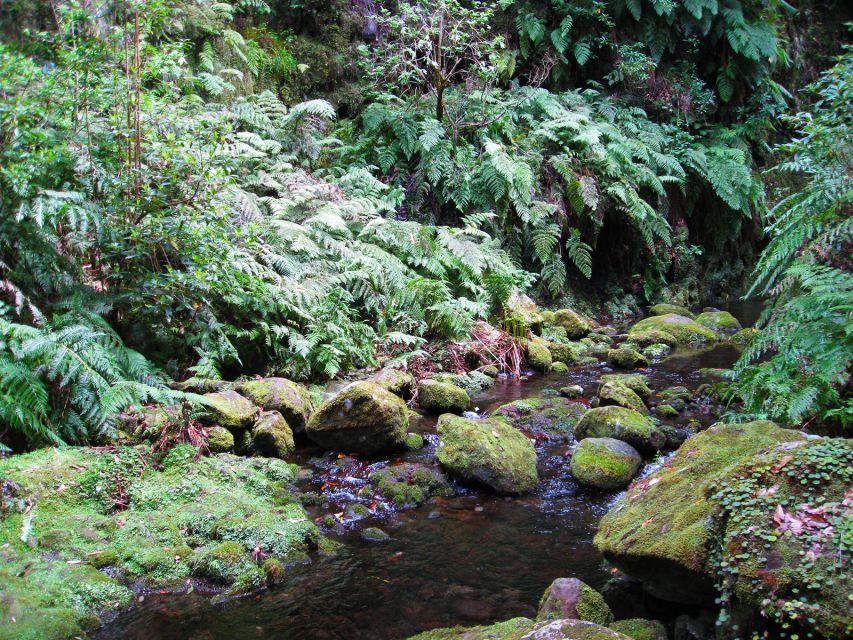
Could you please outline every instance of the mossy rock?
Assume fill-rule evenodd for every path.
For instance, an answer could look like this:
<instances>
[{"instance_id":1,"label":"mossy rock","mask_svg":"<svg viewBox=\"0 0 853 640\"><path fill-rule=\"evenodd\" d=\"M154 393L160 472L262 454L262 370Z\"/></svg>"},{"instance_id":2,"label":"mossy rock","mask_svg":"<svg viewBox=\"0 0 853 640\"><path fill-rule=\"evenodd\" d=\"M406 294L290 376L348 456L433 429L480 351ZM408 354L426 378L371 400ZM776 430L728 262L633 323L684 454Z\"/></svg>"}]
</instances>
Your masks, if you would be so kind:
<instances>
[{"instance_id":1,"label":"mossy rock","mask_svg":"<svg viewBox=\"0 0 853 640\"><path fill-rule=\"evenodd\" d=\"M402 463L376 470L369 475L369 482L376 487L379 493L383 498L397 507L416 506L421 504L431 497L437 495L446 497L453 495L453 490L446 476L439 468L419 463Z\"/></svg>"},{"instance_id":2,"label":"mossy rock","mask_svg":"<svg viewBox=\"0 0 853 640\"><path fill-rule=\"evenodd\" d=\"M410 451L414 451L422 449L424 445L424 440L423 436L417 433L407 433L404 443L405 448Z\"/></svg>"},{"instance_id":3,"label":"mossy rock","mask_svg":"<svg viewBox=\"0 0 853 640\"><path fill-rule=\"evenodd\" d=\"M676 347L679 341L671 334L664 331L654 330L648 330L646 331L635 331L630 334L631 341L641 347L646 347L657 344L663 344L670 347Z\"/></svg>"},{"instance_id":4,"label":"mossy rock","mask_svg":"<svg viewBox=\"0 0 853 640\"><path fill-rule=\"evenodd\" d=\"M720 512L719 507L711 498L716 488L730 476L738 465L758 452L780 443L802 440L800 432L781 429L771 422L758 421L739 425L716 425L688 439L660 469L651 475L633 483L627 492L601 520L594 542L607 559L630 575L643 580L645 586L655 597L690 604L713 602L716 592L714 588L714 571L709 553L717 537L713 524Z\"/></svg>"},{"instance_id":5,"label":"mossy rock","mask_svg":"<svg viewBox=\"0 0 853 640\"><path fill-rule=\"evenodd\" d=\"M307 389L301 385L284 378L274 377L254 380L241 383L237 386L237 390L257 405L268 411L277 411L283 416L288 425L294 433L300 434L304 432L305 426L314 409L310 395Z\"/></svg>"},{"instance_id":6,"label":"mossy rock","mask_svg":"<svg viewBox=\"0 0 853 640\"><path fill-rule=\"evenodd\" d=\"M626 385L615 382L606 382L598 389L599 401L600 406L619 406L634 410L644 415L648 414L648 410L641 397Z\"/></svg>"},{"instance_id":7,"label":"mossy rock","mask_svg":"<svg viewBox=\"0 0 853 640\"><path fill-rule=\"evenodd\" d=\"M497 378L500 372L497 366L491 365L487 365L482 368L482 373L492 379Z\"/></svg>"},{"instance_id":8,"label":"mossy rock","mask_svg":"<svg viewBox=\"0 0 853 640\"><path fill-rule=\"evenodd\" d=\"M642 459L636 449L624 442L610 438L584 438L579 444L572 456L570 465L573 477L582 485L603 490L610 490L626 488L642 465Z\"/></svg>"},{"instance_id":9,"label":"mossy rock","mask_svg":"<svg viewBox=\"0 0 853 640\"><path fill-rule=\"evenodd\" d=\"M619 406L604 406L588 410L575 428L575 435L578 440L591 437L602 438L614 438L626 442L645 455L651 455L662 449L666 443L666 437L662 430L649 418L635 411Z\"/></svg>"},{"instance_id":10,"label":"mossy rock","mask_svg":"<svg viewBox=\"0 0 853 640\"><path fill-rule=\"evenodd\" d=\"M702 344L713 342L717 339L717 334L712 330L685 316L670 313L665 315L655 316L643 319L631 327L628 334L630 338L633 334L654 331L664 332L674 337L680 346Z\"/></svg>"},{"instance_id":11,"label":"mossy rock","mask_svg":"<svg viewBox=\"0 0 853 640\"><path fill-rule=\"evenodd\" d=\"M553 362L553 357L549 348L549 342L535 337L527 343L527 362L532 368L538 371L545 372L549 371Z\"/></svg>"},{"instance_id":12,"label":"mossy rock","mask_svg":"<svg viewBox=\"0 0 853 640\"><path fill-rule=\"evenodd\" d=\"M536 453L529 439L504 421L495 419L470 420L449 414L439 416L437 427L439 442L436 452L437 459L447 469L463 479L483 484L502 494L520 494L534 489L538 484L537 461Z\"/></svg>"},{"instance_id":13,"label":"mossy rock","mask_svg":"<svg viewBox=\"0 0 853 640\"><path fill-rule=\"evenodd\" d=\"M668 418L673 418L678 416L679 412L676 408L671 405L667 404L662 404L656 408L659 415Z\"/></svg>"},{"instance_id":14,"label":"mossy rock","mask_svg":"<svg viewBox=\"0 0 853 640\"><path fill-rule=\"evenodd\" d=\"M234 435L227 429L223 427L215 425L207 429L208 438L207 443L209 450L213 453L226 453L234 450L235 442Z\"/></svg>"},{"instance_id":15,"label":"mossy rock","mask_svg":"<svg viewBox=\"0 0 853 640\"><path fill-rule=\"evenodd\" d=\"M648 366L648 360L640 353L634 349L623 347L615 349L611 349L607 351L607 361L614 366L625 369L643 368Z\"/></svg>"},{"instance_id":16,"label":"mossy rock","mask_svg":"<svg viewBox=\"0 0 853 640\"><path fill-rule=\"evenodd\" d=\"M508 297L504 305L506 317L519 320L525 328L530 330L537 335L540 332L543 324L543 316L535 302L531 298L515 289Z\"/></svg>"},{"instance_id":17,"label":"mossy rock","mask_svg":"<svg viewBox=\"0 0 853 640\"><path fill-rule=\"evenodd\" d=\"M745 346L749 345L757 333L756 329L749 327L740 330L731 335L730 340L731 343L738 346Z\"/></svg>"},{"instance_id":18,"label":"mossy rock","mask_svg":"<svg viewBox=\"0 0 853 640\"><path fill-rule=\"evenodd\" d=\"M649 311L652 316L660 316L670 314L676 314L691 319L695 319L695 315L685 307L677 305L665 303L660 303L650 307Z\"/></svg>"},{"instance_id":19,"label":"mossy rock","mask_svg":"<svg viewBox=\"0 0 853 640\"><path fill-rule=\"evenodd\" d=\"M590 348L580 343L565 343L551 342L548 347L552 357L552 362L564 363L570 365L577 363L581 357L585 355Z\"/></svg>"},{"instance_id":20,"label":"mossy rock","mask_svg":"<svg viewBox=\"0 0 853 640\"><path fill-rule=\"evenodd\" d=\"M403 447L406 438L408 423L408 409L402 399L376 384L364 381L349 384L335 396L321 405L306 425L306 433L311 440L328 449L338 451L363 453L368 455Z\"/></svg>"},{"instance_id":21,"label":"mossy rock","mask_svg":"<svg viewBox=\"0 0 853 640\"><path fill-rule=\"evenodd\" d=\"M391 540L391 536L380 528L374 527L365 528L361 533L361 537L365 540L371 542L385 542Z\"/></svg>"},{"instance_id":22,"label":"mossy rock","mask_svg":"<svg viewBox=\"0 0 853 640\"><path fill-rule=\"evenodd\" d=\"M533 621L526 618L517 618L486 626L442 628L428 631L412 637L408 640L631 640L628 636L588 621L572 619L557 620Z\"/></svg>"},{"instance_id":23,"label":"mossy rock","mask_svg":"<svg viewBox=\"0 0 853 640\"><path fill-rule=\"evenodd\" d=\"M645 375L637 373L631 374L606 374L601 376L600 381L602 384L611 383L619 384L625 386L633 391L642 398L648 398L651 394L651 390L649 386L649 380Z\"/></svg>"},{"instance_id":24,"label":"mossy rock","mask_svg":"<svg viewBox=\"0 0 853 640\"><path fill-rule=\"evenodd\" d=\"M203 416L208 423L215 424L233 431L249 428L254 423L257 407L254 403L233 390L227 389L220 392L205 394L206 404Z\"/></svg>"},{"instance_id":25,"label":"mossy rock","mask_svg":"<svg viewBox=\"0 0 853 640\"><path fill-rule=\"evenodd\" d=\"M676 400L680 400L685 403L690 402L693 398L692 393L685 387L680 385L668 387L658 392L658 397L663 400L668 402Z\"/></svg>"},{"instance_id":26,"label":"mossy rock","mask_svg":"<svg viewBox=\"0 0 853 640\"><path fill-rule=\"evenodd\" d=\"M493 386L495 382L493 378L486 375L479 371L474 370L461 374L440 373L432 375L430 379L453 385L462 389L470 396L481 392Z\"/></svg>"},{"instance_id":27,"label":"mossy rock","mask_svg":"<svg viewBox=\"0 0 853 640\"><path fill-rule=\"evenodd\" d=\"M560 388L559 391L560 395L569 399L582 398L584 394L583 386L582 388L580 385L569 385Z\"/></svg>"},{"instance_id":28,"label":"mossy rock","mask_svg":"<svg viewBox=\"0 0 853 640\"><path fill-rule=\"evenodd\" d=\"M574 435L574 428L587 409L583 404L559 397L542 397L519 400L500 406L492 412L492 416L507 421L514 427L535 440L545 440L557 442L569 442Z\"/></svg>"},{"instance_id":29,"label":"mossy rock","mask_svg":"<svg viewBox=\"0 0 853 640\"><path fill-rule=\"evenodd\" d=\"M634 640L668 640L666 629L662 623L656 620L649 620L638 618L617 621L607 625L610 629L623 634Z\"/></svg>"},{"instance_id":30,"label":"mossy rock","mask_svg":"<svg viewBox=\"0 0 853 640\"><path fill-rule=\"evenodd\" d=\"M742 327L737 319L731 313L724 311L714 311L712 312L704 312L696 317L696 322L701 325L710 329L718 334L733 334L742 329Z\"/></svg>"},{"instance_id":31,"label":"mossy rock","mask_svg":"<svg viewBox=\"0 0 853 640\"><path fill-rule=\"evenodd\" d=\"M371 382L375 383L396 395L397 395L408 401L413 395L417 385L415 379L410 373L390 368L386 368L381 370L371 378Z\"/></svg>"},{"instance_id":32,"label":"mossy rock","mask_svg":"<svg viewBox=\"0 0 853 640\"><path fill-rule=\"evenodd\" d=\"M470 402L470 398L466 391L454 385L429 379L420 381L418 388L418 403L423 410L432 413L440 413L449 412L460 413L468 409Z\"/></svg>"},{"instance_id":33,"label":"mossy rock","mask_svg":"<svg viewBox=\"0 0 853 640\"><path fill-rule=\"evenodd\" d=\"M258 454L269 457L284 458L290 455L295 449L293 432L281 413L277 411L264 411L259 417L252 428L252 447Z\"/></svg>"},{"instance_id":34,"label":"mossy rock","mask_svg":"<svg viewBox=\"0 0 853 640\"><path fill-rule=\"evenodd\" d=\"M570 309L560 309L555 312L552 324L563 328L566 332L567 337L572 340L576 340L585 337L592 331L593 324L589 319Z\"/></svg>"},{"instance_id":35,"label":"mossy rock","mask_svg":"<svg viewBox=\"0 0 853 640\"><path fill-rule=\"evenodd\" d=\"M551 367L551 372L557 374L564 374L568 372L568 367L565 363L561 362L554 362Z\"/></svg>"},{"instance_id":36,"label":"mossy rock","mask_svg":"<svg viewBox=\"0 0 853 640\"><path fill-rule=\"evenodd\" d=\"M660 343L662 344L652 344L642 350L643 355L651 362L661 362L670 354L671 349L668 345Z\"/></svg>"},{"instance_id":37,"label":"mossy rock","mask_svg":"<svg viewBox=\"0 0 853 640\"><path fill-rule=\"evenodd\" d=\"M614 621L614 616L601 594L576 578L558 578L551 583L542 596L538 607L537 620L563 620L567 619L582 620L601 625L607 625Z\"/></svg>"}]
</instances>

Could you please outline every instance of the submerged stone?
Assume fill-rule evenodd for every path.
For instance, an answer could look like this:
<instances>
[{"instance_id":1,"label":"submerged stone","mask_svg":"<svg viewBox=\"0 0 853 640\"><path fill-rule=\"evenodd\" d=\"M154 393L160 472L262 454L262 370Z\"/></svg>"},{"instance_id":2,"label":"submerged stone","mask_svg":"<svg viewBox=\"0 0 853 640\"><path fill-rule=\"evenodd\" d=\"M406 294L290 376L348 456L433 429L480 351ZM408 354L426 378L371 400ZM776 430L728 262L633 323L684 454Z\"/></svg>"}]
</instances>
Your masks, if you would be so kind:
<instances>
[{"instance_id":1,"label":"submerged stone","mask_svg":"<svg viewBox=\"0 0 853 640\"><path fill-rule=\"evenodd\" d=\"M538 485L537 460L536 453L529 439L504 421L495 419L471 420L444 413L438 420L437 429L439 443L436 452L437 459L446 468L463 479L483 484L502 494L520 494L531 490Z\"/></svg>"},{"instance_id":2,"label":"submerged stone","mask_svg":"<svg viewBox=\"0 0 853 640\"><path fill-rule=\"evenodd\" d=\"M582 418L575 429L575 435L578 440L591 437L600 438L614 438L626 442L645 455L652 455L663 448L666 443L666 437L662 430L649 418L633 410L618 406L607 406L590 409Z\"/></svg>"},{"instance_id":3,"label":"submerged stone","mask_svg":"<svg viewBox=\"0 0 853 640\"><path fill-rule=\"evenodd\" d=\"M403 400L380 386L370 382L363 381L349 384L335 396L321 405L305 427L309 438L318 444L331 450L369 454L401 448L405 441L408 424L408 410Z\"/></svg>"},{"instance_id":4,"label":"submerged stone","mask_svg":"<svg viewBox=\"0 0 853 640\"><path fill-rule=\"evenodd\" d=\"M439 468L419 463L402 463L377 470L370 474L369 482L376 487L379 493L384 499L398 507L420 505L434 495L447 496L453 495L453 490L446 476Z\"/></svg>"},{"instance_id":5,"label":"submerged stone","mask_svg":"<svg viewBox=\"0 0 853 640\"><path fill-rule=\"evenodd\" d=\"M468 409L470 398L465 390L451 384L435 380L427 379L420 382L418 386L418 404L426 411L432 413L440 413L449 412L460 413Z\"/></svg>"},{"instance_id":6,"label":"submerged stone","mask_svg":"<svg viewBox=\"0 0 853 640\"><path fill-rule=\"evenodd\" d=\"M611 438L584 438L579 444L572 456L570 465L573 477L582 485L603 490L623 489L630 483L642 464L642 457L632 446L622 441Z\"/></svg>"}]
</instances>

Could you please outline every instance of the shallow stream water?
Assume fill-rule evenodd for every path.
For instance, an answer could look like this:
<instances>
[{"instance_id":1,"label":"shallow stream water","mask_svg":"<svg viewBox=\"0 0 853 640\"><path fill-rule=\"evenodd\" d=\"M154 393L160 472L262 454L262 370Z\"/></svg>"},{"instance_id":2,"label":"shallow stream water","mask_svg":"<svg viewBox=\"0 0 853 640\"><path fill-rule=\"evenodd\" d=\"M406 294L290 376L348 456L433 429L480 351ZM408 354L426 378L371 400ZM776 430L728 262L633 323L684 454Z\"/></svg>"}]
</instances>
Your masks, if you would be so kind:
<instances>
[{"instance_id":1,"label":"shallow stream water","mask_svg":"<svg viewBox=\"0 0 853 640\"><path fill-rule=\"evenodd\" d=\"M205 640L264 638L312 640L398 640L434 627L482 624L518 616L535 616L538 600L553 578L575 576L600 590L612 575L592 542L598 521L619 496L613 493L593 493L578 486L570 477L566 445L539 448L541 482L535 494L518 498L502 498L483 490L464 489L454 498L434 498L419 508L391 511L356 522L335 534L343 547L338 555L293 568L286 583L262 594L214 605L209 594L147 594L142 602L93 635L98 639ZM316 450L302 449L297 462L314 470L314 476L301 481L303 491L325 487L328 502L321 507L309 507L312 518L344 510L372 468L390 461L339 460ZM600 374L610 370L601 365L574 367L567 374L532 377L528 382L504 381L473 400L482 413L516 399L540 396L567 384L580 384L590 398ZM707 380L698 369L731 366L738 353L732 346L722 345L702 352L678 353L646 371L654 390L681 384L692 390ZM633 589L611 589L604 593L619 618L650 613L673 617L682 612L670 605L658 610ZM428 459L434 446L434 421L424 418L412 425L427 436L427 448L404 456L408 460ZM678 425L692 418L708 424L714 421L714 408L699 406L671 420ZM380 526L392 539L380 543L363 541L359 532L369 526ZM728 307L746 326L756 318L755 305Z\"/></svg>"}]
</instances>

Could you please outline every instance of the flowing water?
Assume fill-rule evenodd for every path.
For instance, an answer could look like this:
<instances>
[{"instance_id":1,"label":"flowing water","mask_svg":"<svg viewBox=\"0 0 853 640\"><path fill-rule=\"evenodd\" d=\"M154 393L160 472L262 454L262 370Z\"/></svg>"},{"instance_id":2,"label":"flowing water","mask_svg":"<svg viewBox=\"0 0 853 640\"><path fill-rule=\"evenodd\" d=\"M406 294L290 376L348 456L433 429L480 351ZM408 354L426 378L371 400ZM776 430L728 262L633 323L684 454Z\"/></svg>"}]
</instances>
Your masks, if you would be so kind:
<instances>
[{"instance_id":1,"label":"flowing water","mask_svg":"<svg viewBox=\"0 0 853 640\"><path fill-rule=\"evenodd\" d=\"M541 484L534 494L519 498L501 498L485 491L464 489L454 498L435 498L418 508L389 512L343 527L335 534L343 546L339 554L291 569L285 585L239 600L215 604L210 594L147 594L143 601L95 634L97 639L204 640L264 638L314 640L397 640L434 627L482 624L518 616L535 616L538 599L553 578L575 576L600 590L612 575L591 542L598 522L619 495L585 491L570 478L566 446L546 446L539 450ZM327 489L328 502L321 507L309 507L312 518L345 510L371 469L392 461L339 460L308 449L300 451L298 463L315 469L313 477L301 480L303 490ZM512 400L540 396L567 384L581 384L588 398L595 389L598 376L608 370L599 365L572 368L568 375L532 377L528 382L504 381L473 400L483 413ZM731 366L738 353L733 347L723 345L701 352L677 353L647 372L654 390L681 384L692 390L707 379L698 369ZM619 618L648 613L673 617L682 611L668 605L660 610L623 581L623 589L610 588L604 593ZM434 450L434 421L424 418L412 425L426 434L427 448L404 456L408 460L427 459ZM706 425L714 421L714 408L699 406L671 421L676 425L694 417ZM358 532L369 526L380 526L392 539L380 543L363 541ZM755 320L755 306L736 306L728 310L747 322Z\"/></svg>"}]
</instances>

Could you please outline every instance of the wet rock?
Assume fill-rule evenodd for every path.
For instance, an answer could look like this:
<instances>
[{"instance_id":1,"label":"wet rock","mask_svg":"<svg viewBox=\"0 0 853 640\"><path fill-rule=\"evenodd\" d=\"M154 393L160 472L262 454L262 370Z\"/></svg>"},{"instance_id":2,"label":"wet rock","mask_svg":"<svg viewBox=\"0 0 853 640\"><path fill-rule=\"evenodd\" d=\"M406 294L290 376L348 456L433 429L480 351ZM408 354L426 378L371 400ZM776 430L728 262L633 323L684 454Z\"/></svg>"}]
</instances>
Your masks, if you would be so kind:
<instances>
[{"instance_id":1,"label":"wet rock","mask_svg":"<svg viewBox=\"0 0 853 640\"><path fill-rule=\"evenodd\" d=\"M721 334L733 334L742 329L740 323L731 313L724 311L717 311L715 312L704 312L696 317L696 322L701 325L710 329L716 333Z\"/></svg>"},{"instance_id":2,"label":"wet rock","mask_svg":"<svg viewBox=\"0 0 853 640\"><path fill-rule=\"evenodd\" d=\"M648 592L661 599L692 604L713 601L715 596L714 581L715 570L711 565L709 552L715 539L713 523L720 507L711 499L715 489L739 464L759 451L779 443L800 440L804 437L797 432L781 429L769 422L754 422L741 425L716 425L686 441L672 458L653 474L632 484L626 493L600 522L594 543L612 563L627 573L643 580Z\"/></svg>"},{"instance_id":3,"label":"wet rock","mask_svg":"<svg viewBox=\"0 0 853 640\"><path fill-rule=\"evenodd\" d=\"M642 398L648 398L651 394L651 390L648 385L648 378L642 374L635 373L633 374L605 374L600 377L601 384L611 383L615 383L626 386Z\"/></svg>"},{"instance_id":4,"label":"wet rock","mask_svg":"<svg viewBox=\"0 0 853 640\"><path fill-rule=\"evenodd\" d=\"M423 448L424 444L424 439L420 434L416 433L408 433L405 438L404 445L407 450L414 451Z\"/></svg>"},{"instance_id":5,"label":"wet rock","mask_svg":"<svg viewBox=\"0 0 853 640\"><path fill-rule=\"evenodd\" d=\"M695 432L686 428L669 425L660 425L661 430L666 434L666 449L676 449L682 445Z\"/></svg>"},{"instance_id":6,"label":"wet rock","mask_svg":"<svg viewBox=\"0 0 853 640\"><path fill-rule=\"evenodd\" d=\"M276 411L280 413L294 433L300 434L304 432L305 426L314 409L308 390L301 385L284 378L272 377L247 381L239 384L236 389L255 404L268 411Z\"/></svg>"},{"instance_id":7,"label":"wet rock","mask_svg":"<svg viewBox=\"0 0 853 640\"><path fill-rule=\"evenodd\" d=\"M715 636L716 619L713 613L702 611L699 616L692 617L685 614L677 617L674 626L674 640L706 640Z\"/></svg>"},{"instance_id":8,"label":"wet rock","mask_svg":"<svg viewBox=\"0 0 853 640\"><path fill-rule=\"evenodd\" d=\"M644 348L642 351L643 355L647 357L650 361L659 362L666 358L672 349L667 345L662 343L658 344L656 343Z\"/></svg>"},{"instance_id":9,"label":"wet rock","mask_svg":"<svg viewBox=\"0 0 853 640\"><path fill-rule=\"evenodd\" d=\"M691 319L695 319L695 315L685 307L672 304L662 303L651 306L649 310L652 316L660 316L670 314L676 314Z\"/></svg>"},{"instance_id":10,"label":"wet rock","mask_svg":"<svg viewBox=\"0 0 853 640\"><path fill-rule=\"evenodd\" d=\"M679 415L679 411L671 405L667 404L663 404L656 407L657 413L663 417L676 417Z\"/></svg>"},{"instance_id":11,"label":"wet rock","mask_svg":"<svg viewBox=\"0 0 853 640\"><path fill-rule=\"evenodd\" d=\"M631 327L628 335L632 336L637 333L642 333L650 331L659 331L672 335L679 345L692 345L703 344L716 341L717 337L715 332L687 317L675 314L667 314L643 319Z\"/></svg>"},{"instance_id":12,"label":"wet rock","mask_svg":"<svg viewBox=\"0 0 853 640\"><path fill-rule=\"evenodd\" d=\"M638 618L621 620L608 625L610 629L623 634L634 640L668 640L666 629L662 623L656 620L649 620Z\"/></svg>"},{"instance_id":13,"label":"wet rock","mask_svg":"<svg viewBox=\"0 0 853 640\"><path fill-rule=\"evenodd\" d=\"M582 356L588 351L587 347L579 343L551 342L548 346L552 357L552 361L571 365L577 363Z\"/></svg>"},{"instance_id":14,"label":"wet rock","mask_svg":"<svg viewBox=\"0 0 853 640\"><path fill-rule=\"evenodd\" d=\"M212 453L223 453L233 451L235 444L235 440L233 434L228 430L223 427L217 426L213 426L207 429L208 437L207 446Z\"/></svg>"},{"instance_id":15,"label":"wet rock","mask_svg":"<svg viewBox=\"0 0 853 640\"><path fill-rule=\"evenodd\" d=\"M248 428L253 424L257 409L256 405L243 396L232 390L225 390L217 393L204 394L208 404L204 410L204 419L209 423L216 424L231 430L238 430Z\"/></svg>"},{"instance_id":16,"label":"wet rock","mask_svg":"<svg viewBox=\"0 0 853 640\"><path fill-rule=\"evenodd\" d=\"M648 413L648 410L640 396L627 386L616 382L605 382L599 389L599 406L619 406L634 410L644 415Z\"/></svg>"},{"instance_id":17,"label":"wet rock","mask_svg":"<svg viewBox=\"0 0 853 640\"><path fill-rule=\"evenodd\" d=\"M641 347L648 347L652 345L661 344L671 347L677 346L678 342L673 335L664 331L656 330L649 330L645 331L635 331L630 334L630 340Z\"/></svg>"},{"instance_id":18,"label":"wet rock","mask_svg":"<svg viewBox=\"0 0 853 640\"><path fill-rule=\"evenodd\" d=\"M648 366L648 361L644 356L634 349L623 347L615 349L611 349L607 351L607 359L610 364L614 366L626 369L640 368Z\"/></svg>"},{"instance_id":19,"label":"wet rock","mask_svg":"<svg viewBox=\"0 0 853 640\"><path fill-rule=\"evenodd\" d=\"M499 371L497 367L493 365L487 365L482 368L482 373L487 376L491 378L497 378Z\"/></svg>"},{"instance_id":20,"label":"wet rock","mask_svg":"<svg viewBox=\"0 0 853 640\"><path fill-rule=\"evenodd\" d=\"M394 394L399 396L406 400L410 399L413 395L416 388L416 382L414 378L410 373L395 369L387 368L381 370L371 378L371 382L375 383Z\"/></svg>"},{"instance_id":21,"label":"wet rock","mask_svg":"<svg viewBox=\"0 0 853 640\"><path fill-rule=\"evenodd\" d=\"M753 328L747 328L737 331L731 335L730 341L734 344L740 346L745 346L749 344L757 333L757 331Z\"/></svg>"},{"instance_id":22,"label":"wet rock","mask_svg":"<svg viewBox=\"0 0 853 640\"><path fill-rule=\"evenodd\" d=\"M671 403L676 400L680 400L684 403L690 402L692 399L692 394L685 386L674 386L673 387L669 387L658 392L658 396L662 401Z\"/></svg>"},{"instance_id":23,"label":"wet rock","mask_svg":"<svg viewBox=\"0 0 853 640\"><path fill-rule=\"evenodd\" d=\"M561 362L554 362L551 366L551 372L557 374L564 374L568 372L568 367L565 363Z\"/></svg>"},{"instance_id":24,"label":"wet rock","mask_svg":"<svg viewBox=\"0 0 853 640\"><path fill-rule=\"evenodd\" d=\"M535 302L530 297L515 290L510 295L504 304L506 311L506 317L516 319L522 322L525 328L529 329L537 334L540 332L543 322L543 316Z\"/></svg>"},{"instance_id":25,"label":"wet rock","mask_svg":"<svg viewBox=\"0 0 853 640\"><path fill-rule=\"evenodd\" d=\"M376 487L380 495L387 501L399 507L420 505L433 496L453 496L453 490L447 478L439 468L418 463L402 463L374 471L369 477L369 482Z\"/></svg>"},{"instance_id":26,"label":"wet rock","mask_svg":"<svg viewBox=\"0 0 853 640\"><path fill-rule=\"evenodd\" d=\"M527 342L527 363L534 369L541 372L546 372L550 370L553 360L549 347L549 343L541 338L534 337L533 339Z\"/></svg>"},{"instance_id":27,"label":"wet rock","mask_svg":"<svg viewBox=\"0 0 853 640\"><path fill-rule=\"evenodd\" d=\"M463 479L483 484L502 494L520 494L531 490L538 485L537 460L536 453L529 439L504 421L496 419L469 420L445 413L438 420L437 428L439 443L436 452L437 459L446 468Z\"/></svg>"},{"instance_id":28,"label":"wet rock","mask_svg":"<svg viewBox=\"0 0 853 640\"><path fill-rule=\"evenodd\" d=\"M558 578L551 583L544 593L540 601L537 616L537 621L572 619L583 620L602 625L610 624L613 620L612 612L600 594L577 578Z\"/></svg>"},{"instance_id":29,"label":"wet rock","mask_svg":"<svg viewBox=\"0 0 853 640\"><path fill-rule=\"evenodd\" d=\"M371 454L403 447L408 425L408 409L401 398L371 382L357 382L344 387L336 396L322 404L306 425L306 432L309 438L318 444L331 450Z\"/></svg>"},{"instance_id":30,"label":"wet rock","mask_svg":"<svg viewBox=\"0 0 853 640\"><path fill-rule=\"evenodd\" d=\"M361 537L365 540L371 542L385 542L390 540L391 536L381 529L374 527L365 528L361 533Z\"/></svg>"},{"instance_id":31,"label":"wet rock","mask_svg":"<svg viewBox=\"0 0 853 640\"><path fill-rule=\"evenodd\" d=\"M277 411L265 411L259 417L252 428L252 446L254 451L263 456L280 458L284 458L291 454L295 449L293 433L283 416Z\"/></svg>"},{"instance_id":32,"label":"wet rock","mask_svg":"<svg viewBox=\"0 0 853 640\"><path fill-rule=\"evenodd\" d=\"M584 393L583 388L579 385L568 385L570 386L561 387L559 391L561 395L565 397L570 399L583 397Z\"/></svg>"},{"instance_id":33,"label":"wet rock","mask_svg":"<svg viewBox=\"0 0 853 640\"><path fill-rule=\"evenodd\" d=\"M642 458L634 448L625 442L610 438L584 438L579 444L572 456L570 465L573 477L584 486L605 490L623 489L630 483L642 464Z\"/></svg>"},{"instance_id":34,"label":"wet rock","mask_svg":"<svg viewBox=\"0 0 853 640\"><path fill-rule=\"evenodd\" d=\"M470 398L465 390L450 384L433 380L422 380L418 386L418 404L426 411L432 413L442 413L447 412L460 413L468 408L470 402Z\"/></svg>"},{"instance_id":35,"label":"wet rock","mask_svg":"<svg viewBox=\"0 0 853 640\"><path fill-rule=\"evenodd\" d=\"M477 370L473 370L463 374L452 374L446 373L433 375L431 378L440 382L453 385L462 389L470 396L488 389L494 385L494 379Z\"/></svg>"},{"instance_id":36,"label":"wet rock","mask_svg":"<svg viewBox=\"0 0 853 640\"><path fill-rule=\"evenodd\" d=\"M588 437L605 438L614 438L626 442L645 455L652 455L663 448L666 442L666 436L652 420L633 410L617 406L607 406L590 409L581 419L575 429L575 437L580 440Z\"/></svg>"},{"instance_id":37,"label":"wet rock","mask_svg":"<svg viewBox=\"0 0 853 640\"><path fill-rule=\"evenodd\" d=\"M487 626L469 627L459 627L434 629L412 637L408 640L631 640L628 636L588 621L567 619L561 620L550 620L535 622L526 618L517 618Z\"/></svg>"},{"instance_id":38,"label":"wet rock","mask_svg":"<svg viewBox=\"0 0 853 640\"><path fill-rule=\"evenodd\" d=\"M571 402L561 397L542 397L514 401L501 406L493 412L491 416L504 419L517 429L525 434L538 440L543 439L558 442L568 442L573 436L574 428L587 409L583 404Z\"/></svg>"},{"instance_id":39,"label":"wet rock","mask_svg":"<svg viewBox=\"0 0 853 640\"><path fill-rule=\"evenodd\" d=\"M593 325L591 321L580 314L570 309L560 309L554 313L554 318L552 324L563 328L566 332L567 337L572 340L576 340L585 337L591 332Z\"/></svg>"}]
</instances>

